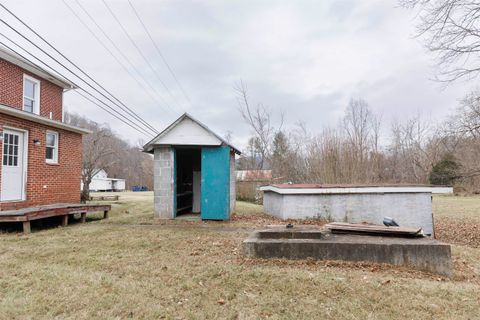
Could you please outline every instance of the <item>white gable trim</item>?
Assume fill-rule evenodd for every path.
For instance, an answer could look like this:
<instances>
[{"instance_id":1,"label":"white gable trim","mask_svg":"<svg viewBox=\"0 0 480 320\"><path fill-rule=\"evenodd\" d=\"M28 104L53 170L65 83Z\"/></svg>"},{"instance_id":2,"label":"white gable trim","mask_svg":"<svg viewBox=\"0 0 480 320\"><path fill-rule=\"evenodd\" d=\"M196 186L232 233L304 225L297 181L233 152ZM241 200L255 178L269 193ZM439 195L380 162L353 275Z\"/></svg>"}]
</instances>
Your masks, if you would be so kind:
<instances>
[{"instance_id":1,"label":"white gable trim","mask_svg":"<svg viewBox=\"0 0 480 320\"><path fill-rule=\"evenodd\" d=\"M166 133L155 140L153 144L162 145L197 145L220 146L223 142L214 135L189 118L184 118Z\"/></svg>"},{"instance_id":2,"label":"white gable trim","mask_svg":"<svg viewBox=\"0 0 480 320\"><path fill-rule=\"evenodd\" d=\"M148 143L144 147L144 152L151 152L155 146L173 145L194 146L213 146L228 145L239 155L240 151L229 143L216 134L206 126L188 114L185 113Z\"/></svg>"}]
</instances>

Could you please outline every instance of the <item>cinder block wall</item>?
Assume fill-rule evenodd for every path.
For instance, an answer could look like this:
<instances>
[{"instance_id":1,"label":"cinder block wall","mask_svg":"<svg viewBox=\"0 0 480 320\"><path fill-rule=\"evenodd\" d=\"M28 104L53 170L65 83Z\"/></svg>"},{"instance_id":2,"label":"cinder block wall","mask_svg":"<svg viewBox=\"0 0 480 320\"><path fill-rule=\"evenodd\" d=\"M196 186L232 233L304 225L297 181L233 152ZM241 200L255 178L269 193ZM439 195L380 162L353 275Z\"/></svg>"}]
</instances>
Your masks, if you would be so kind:
<instances>
[{"instance_id":1,"label":"cinder block wall","mask_svg":"<svg viewBox=\"0 0 480 320\"><path fill-rule=\"evenodd\" d=\"M155 217L158 218L171 219L175 217L174 212L174 150L170 147L157 147L154 151L154 205Z\"/></svg>"},{"instance_id":2,"label":"cinder block wall","mask_svg":"<svg viewBox=\"0 0 480 320\"><path fill-rule=\"evenodd\" d=\"M396 193L374 194L347 194L283 195L272 192L264 192L264 209L266 213L282 219L301 219L312 218L338 222L359 223L364 222L378 224L382 224L385 216L394 218L403 227L422 227L426 234L433 234L433 223L431 193Z\"/></svg>"},{"instance_id":3,"label":"cinder block wall","mask_svg":"<svg viewBox=\"0 0 480 320\"><path fill-rule=\"evenodd\" d=\"M276 217L282 219L287 219L285 216L283 209L284 197L283 195L273 192L265 192L263 196L263 198L264 212L268 214ZM299 217L296 219L300 219L309 218L311 217L306 216L304 217Z\"/></svg>"}]
</instances>

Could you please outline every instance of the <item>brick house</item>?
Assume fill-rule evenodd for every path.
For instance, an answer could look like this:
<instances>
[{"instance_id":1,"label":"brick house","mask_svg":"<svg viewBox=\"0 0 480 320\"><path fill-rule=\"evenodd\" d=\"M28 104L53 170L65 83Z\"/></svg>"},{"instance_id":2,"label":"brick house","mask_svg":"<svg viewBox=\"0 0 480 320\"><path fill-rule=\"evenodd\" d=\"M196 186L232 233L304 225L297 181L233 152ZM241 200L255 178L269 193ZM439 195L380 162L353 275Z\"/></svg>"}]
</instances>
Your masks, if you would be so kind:
<instances>
[{"instance_id":1,"label":"brick house","mask_svg":"<svg viewBox=\"0 0 480 320\"><path fill-rule=\"evenodd\" d=\"M82 164L82 135L90 132L70 125L63 122L64 112L62 103L64 91L76 88L64 79L50 73L6 49L0 48L0 146L2 154L0 161L0 210L10 210L32 206L59 203L80 203L80 190L79 186Z\"/></svg>"}]
</instances>

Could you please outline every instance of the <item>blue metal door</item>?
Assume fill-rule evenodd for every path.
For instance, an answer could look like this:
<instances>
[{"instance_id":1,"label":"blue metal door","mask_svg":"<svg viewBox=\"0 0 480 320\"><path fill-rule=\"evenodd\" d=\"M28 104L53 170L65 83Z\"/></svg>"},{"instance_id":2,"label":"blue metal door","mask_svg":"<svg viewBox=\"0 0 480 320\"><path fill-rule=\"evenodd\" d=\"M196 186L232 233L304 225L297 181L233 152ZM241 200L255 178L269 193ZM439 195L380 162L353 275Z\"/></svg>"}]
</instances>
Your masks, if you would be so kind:
<instances>
[{"instance_id":1,"label":"blue metal door","mask_svg":"<svg viewBox=\"0 0 480 320\"><path fill-rule=\"evenodd\" d=\"M219 147L202 147L201 172L201 218L204 220L228 220L230 211L229 209L230 171L230 148L227 146Z\"/></svg>"}]
</instances>

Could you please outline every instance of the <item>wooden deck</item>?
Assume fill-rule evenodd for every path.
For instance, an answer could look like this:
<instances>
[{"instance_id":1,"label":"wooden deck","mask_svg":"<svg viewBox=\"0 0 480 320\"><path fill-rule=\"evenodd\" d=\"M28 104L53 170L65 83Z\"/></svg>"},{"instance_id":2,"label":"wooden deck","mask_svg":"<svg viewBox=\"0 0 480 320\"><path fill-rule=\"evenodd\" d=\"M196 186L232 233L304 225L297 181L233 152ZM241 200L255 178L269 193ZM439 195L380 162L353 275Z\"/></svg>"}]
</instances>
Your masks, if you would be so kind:
<instances>
[{"instance_id":1,"label":"wooden deck","mask_svg":"<svg viewBox=\"0 0 480 320\"><path fill-rule=\"evenodd\" d=\"M25 235L31 232L30 221L56 216L61 217L62 226L68 225L68 215L81 214L81 221L83 224L86 220L86 216L87 212L95 212L104 211L104 218L108 218L108 213L111 209L111 205L78 204L53 204L44 206L30 207L21 209L4 211L0 211L0 222L23 222L23 231Z\"/></svg>"}]
</instances>

